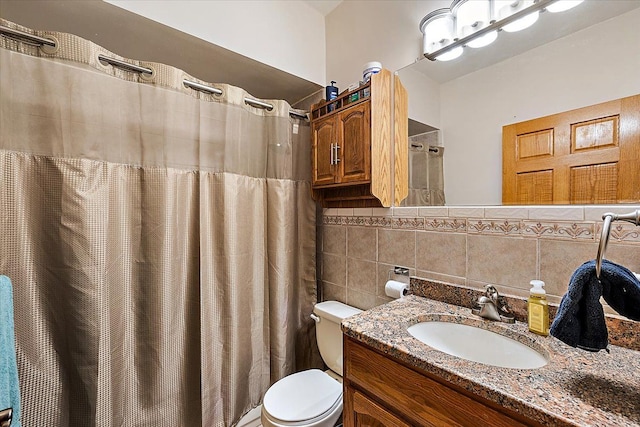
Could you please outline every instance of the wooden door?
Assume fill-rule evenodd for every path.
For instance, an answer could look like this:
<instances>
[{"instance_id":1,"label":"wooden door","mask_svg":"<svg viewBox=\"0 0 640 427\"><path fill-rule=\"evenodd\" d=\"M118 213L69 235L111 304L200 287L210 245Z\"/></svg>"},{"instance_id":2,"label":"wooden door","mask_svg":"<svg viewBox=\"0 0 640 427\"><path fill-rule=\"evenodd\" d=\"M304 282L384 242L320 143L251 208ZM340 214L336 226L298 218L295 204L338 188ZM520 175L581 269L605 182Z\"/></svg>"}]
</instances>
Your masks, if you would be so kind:
<instances>
[{"instance_id":1,"label":"wooden door","mask_svg":"<svg viewBox=\"0 0 640 427\"><path fill-rule=\"evenodd\" d=\"M503 204L596 204L637 203L640 199L640 95L637 95L503 127Z\"/></svg>"},{"instance_id":2,"label":"wooden door","mask_svg":"<svg viewBox=\"0 0 640 427\"><path fill-rule=\"evenodd\" d=\"M336 169L333 161L335 152L333 147L337 142L337 123L335 114L313 123L312 132L312 167L313 177L312 185L314 187L335 184L335 175Z\"/></svg>"},{"instance_id":3,"label":"wooden door","mask_svg":"<svg viewBox=\"0 0 640 427\"><path fill-rule=\"evenodd\" d=\"M370 110L370 102L363 102L346 110L340 114L338 122L339 145L338 154L338 182L342 183L365 182L371 180L371 143Z\"/></svg>"}]
</instances>

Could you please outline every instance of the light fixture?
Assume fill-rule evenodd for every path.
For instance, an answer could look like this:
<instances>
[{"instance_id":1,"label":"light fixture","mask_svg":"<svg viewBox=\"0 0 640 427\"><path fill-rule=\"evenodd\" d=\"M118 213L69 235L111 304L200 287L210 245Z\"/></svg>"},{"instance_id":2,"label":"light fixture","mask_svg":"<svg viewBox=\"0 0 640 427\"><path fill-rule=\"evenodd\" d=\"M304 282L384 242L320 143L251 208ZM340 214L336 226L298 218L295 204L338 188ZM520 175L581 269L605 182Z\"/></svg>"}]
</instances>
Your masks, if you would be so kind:
<instances>
[{"instance_id":1,"label":"light fixture","mask_svg":"<svg viewBox=\"0 0 640 427\"><path fill-rule=\"evenodd\" d=\"M436 10L425 16L421 22L420 27L424 35L423 42L424 42L423 51L426 53L431 53L442 50L450 45L454 42L456 37L455 30L455 21L450 9L444 8ZM461 45L453 49L448 49L440 54L433 57L441 61L446 61L454 59L462 55L463 49Z\"/></svg>"},{"instance_id":2,"label":"light fixture","mask_svg":"<svg viewBox=\"0 0 640 427\"><path fill-rule=\"evenodd\" d=\"M553 13L562 12L570 9L578 5L584 1L582 0L560 0L547 6L546 10Z\"/></svg>"},{"instance_id":3,"label":"light fixture","mask_svg":"<svg viewBox=\"0 0 640 427\"><path fill-rule=\"evenodd\" d=\"M584 0L454 0L450 8L439 9L430 13L423 18L420 24L420 29L423 34L423 54L427 59L445 61L458 58L463 52L464 47L470 47L477 48L489 45L496 40L498 32L502 30L509 32L520 31L532 25L536 22L541 11L546 10L553 12L559 12L570 9L581 3Z\"/></svg>"},{"instance_id":4,"label":"light fixture","mask_svg":"<svg viewBox=\"0 0 640 427\"><path fill-rule=\"evenodd\" d=\"M456 33L459 38L467 37L486 27L491 24L492 10L492 3L488 0L455 0L451 6L452 13L455 17L456 29ZM497 39L497 30L493 30L468 42L467 46L474 48L484 47L490 44Z\"/></svg>"},{"instance_id":5,"label":"light fixture","mask_svg":"<svg viewBox=\"0 0 640 427\"><path fill-rule=\"evenodd\" d=\"M499 21L511 16L521 11L526 10L534 4L534 0L495 0L494 5L497 20ZM539 16L539 11L535 10L518 19L503 26L502 29L508 32L515 32L520 31L534 24L537 20Z\"/></svg>"}]
</instances>

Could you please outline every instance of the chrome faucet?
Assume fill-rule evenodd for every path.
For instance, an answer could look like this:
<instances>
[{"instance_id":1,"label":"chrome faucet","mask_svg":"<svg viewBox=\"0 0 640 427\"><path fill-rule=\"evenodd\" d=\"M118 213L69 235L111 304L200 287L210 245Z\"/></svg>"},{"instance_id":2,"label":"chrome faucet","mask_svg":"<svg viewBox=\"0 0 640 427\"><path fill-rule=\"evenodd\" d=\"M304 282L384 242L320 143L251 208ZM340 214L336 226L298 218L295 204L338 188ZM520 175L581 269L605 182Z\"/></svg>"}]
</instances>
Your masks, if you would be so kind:
<instances>
[{"instance_id":1,"label":"chrome faucet","mask_svg":"<svg viewBox=\"0 0 640 427\"><path fill-rule=\"evenodd\" d=\"M515 316L512 314L504 297L500 296L495 287L491 285L487 285L485 288L485 294L479 298L472 309L472 313L481 317L507 323L515 323Z\"/></svg>"}]
</instances>

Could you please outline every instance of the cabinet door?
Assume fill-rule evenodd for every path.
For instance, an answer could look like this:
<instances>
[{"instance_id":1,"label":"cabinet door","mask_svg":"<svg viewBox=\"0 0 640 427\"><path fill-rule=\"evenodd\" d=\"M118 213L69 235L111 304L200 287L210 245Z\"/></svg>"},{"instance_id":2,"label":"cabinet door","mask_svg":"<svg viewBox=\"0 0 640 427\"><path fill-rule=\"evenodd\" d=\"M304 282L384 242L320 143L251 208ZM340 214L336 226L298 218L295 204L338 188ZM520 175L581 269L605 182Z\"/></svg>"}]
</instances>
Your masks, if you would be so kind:
<instances>
[{"instance_id":1,"label":"cabinet door","mask_svg":"<svg viewBox=\"0 0 640 427\"><path fill-rule=\"evenodd\" d=\"M313 124L312 135L312 168L313 180L312 184L314 187L333 184L335 181L335 174L336 168L333 163L334 156L335 152L333 147L337 142L337 138L336 119L334 115L321 120Z\"/></svg>"},{"instance_id":2,"label":"cabinet door","mask_svg":"<svg viewBox=\"0 0 640 427\"><path fill-rule=\"evenodd\" d=\"M347 388L347 392L353 403L353 411L350 417L349 421L344 420L345 426L364 427L410 427L410 425L397 417L396 415L359 392Z\"/></svg>"},{"instance_id":3,"label":"cabinet door","mask_svg":"<svg viewBox=\"0 0 640 427\"><path fill-rule=\"evenodd\" d=\"M370 102L364 102L346 110L339 115L338 122L339 143L338 156L338 176L337 181L341 183L356 182L365 182L371 180L371 125Z\"/></svg>"}]
</instances>

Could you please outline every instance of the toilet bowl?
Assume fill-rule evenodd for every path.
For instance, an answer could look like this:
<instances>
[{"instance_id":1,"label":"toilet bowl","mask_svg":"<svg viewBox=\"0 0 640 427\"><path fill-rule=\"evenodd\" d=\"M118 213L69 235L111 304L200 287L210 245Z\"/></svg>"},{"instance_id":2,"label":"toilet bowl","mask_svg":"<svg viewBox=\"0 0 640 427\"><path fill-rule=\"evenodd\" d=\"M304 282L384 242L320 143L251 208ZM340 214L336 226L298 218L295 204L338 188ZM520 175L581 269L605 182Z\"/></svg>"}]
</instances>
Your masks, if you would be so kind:
<instances>
[{"instance_id":1,"label":"toilet bowl","mask_svg":"<svg viewBox=\"0 0 640 427\"><path fill-rule=\"evenodd\" d=\"M311 317L316 321L316 336L321 356L330 369L326 372L316 369L312 369L288 375L275 383L268 389L264 396L261 414L262 425L266 427L289 427L293 426L316 427L333 427L341 416L343 407L342 366L342 333L339 325L343 319L362 311L356 308L334 301L328 301L314 305L314 313Z\"/></svg>"},{"instance_id":2,"label":"toilet bowl","mask_svg":"<svg viewBox=\"0 0 640 427\"><path fill-rule=\"evenodd\" d=\"M342 384L321 370L312 369L290 375L272 385L266 393L263 400L262 416L263 426L283 427L288 426L300 426L333 427L342 412Z\"/></svg>"}]
</instances>

